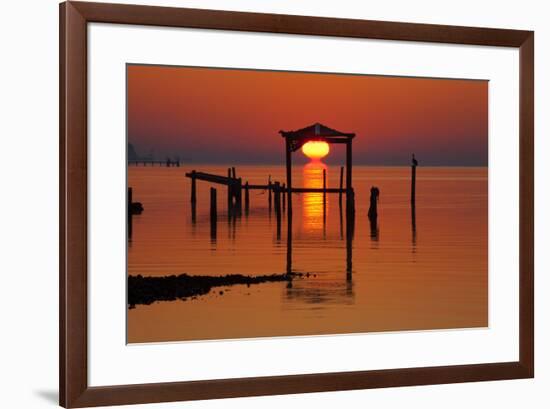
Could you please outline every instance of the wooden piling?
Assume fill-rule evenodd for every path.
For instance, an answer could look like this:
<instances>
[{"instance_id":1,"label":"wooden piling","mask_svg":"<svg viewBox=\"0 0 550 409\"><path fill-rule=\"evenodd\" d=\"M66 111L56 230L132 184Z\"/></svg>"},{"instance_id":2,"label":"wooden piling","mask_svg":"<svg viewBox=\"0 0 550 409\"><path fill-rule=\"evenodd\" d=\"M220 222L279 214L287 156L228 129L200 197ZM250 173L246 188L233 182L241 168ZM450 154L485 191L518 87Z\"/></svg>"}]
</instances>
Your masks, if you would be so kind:
<instances>
[{"instance_id":1,"label":"wooden piling","mask_svg":"<svg viewBox=\"0 0 550 409\"><path fill-rule=\"evenodd\" d=\"M237 210L240 214L242 211L242 178L239 178L235 180L235 193L236 197L235 198Z\"/></svg>"},{"instance_id":2,"label":"wooden piling","mask_svg":"<svg viewBox=\"0 0 550 409\"><path fill-rule=\"evenodd\" d=\"M133 202L133 191L132 187L128 187L127 198L127 204L129 210ZM130 210L127 211L130 213Z\"/></svg>"},{"instance_id":3,"label":"wooden piling","mask_svg":"<svg viewBox=\"0 0 550 409\"><path fill-rule=\"evenodd\" d=\"M217 230L217 192L215 188L210 188L210 218L211 234L211 238L214 239L216 238Z\"/></svg>"},{"instance_id":4,"label":"wooden piling","mask_svg":"<svg viewBox=\"0 0 550 409\"><path fill-rule=\"evenodd\" d=\"M191 175L191 203L194 204L196 203L196 171L194 170L192 170Z\"/></svg>"},{"instance_id":5,"label":"wooden piling","mask_svg":"<svg viewBox=\"0 0 550 409\"><path fill-rule=\"evenodd\" d=\"M272 208L272 188L271 175L269 175L268 180L268 205L270 212Z\"/></svg>"},{"instance_id":6,"label":"wooden piling","mask_svg":"<svg viewBox=\"0 0 550 409\"><path fill-rule=\"evenodd\" d=\"M228 168L227 172L227 176L229 180L230 179L228 184L227 185L227 209L228 215L230 218L232 207L232 201L233 193L232 191L233 189L231 181L232 176L231 168Z\"/></svg>"},{"instance_id":7,"label":"wooden piling","mask_svg":"<svg viewBox=\"0 0 550 409\"><path fill-rule=\"evenodd\" d=\"M346 188L348 191L353 188L352 187L352 148L351 141L346 142Z\"/></svg>"},{"instance_id":8,"label":"wooden piling","mask_svg":"<svg viewBox=\"0 0 550 409\"><path fill-rule=\"evenodd\" d=\"M371 222L377 220L377 206L379 194L379 190L376 186L372 186L370 192L370 203L368 213L368 217Z\"/></svg>"},{"instance_id":9,"label":"wooden piling","mask_svg":"<svg viewBox=\"0 0 550 409\"><path fill-rule=\"evenodd\" d=\"M327 192L327 184L326 169L323 169L323 225L325 228L326 224L326 210Z\"/></svg>"},{"instance_id":10,"label":"wooden piling","mask_svg":"<svg viewBox=\"0 0 550 409\"><path fill-rule=\"evenodd\" d=\"M323 203L326 204L327 184L327 182L326 169L323 169Z\"/></svg>"},{"instance_id":11,"label":"wooden piling","mask_svg":"<svg viewBox=\"0 0 550 409\"><path fill-rule=\"evenodd\" d=\"M282 211L284 212L286 209L286 197L287 193L286 189L286 185L284 182L282 185Z\"/></svg>"},{"instance_id":12,"label":"wooden piling","mask_svg":"<svg viewBox=\"0 0 550 409\"><path fill-rule=\"evenodd\" d=\"M274 186L274 202L276 215L277 227L277 239L280 240L281 236L281 196L280 183L275 181Z\"/></svg>"},{"instance_id":13,"label":"wooden piling","mask_svg":"<svg viewBox=\"0 0 550 409\"><path fill-rule=\"evenodd\" d=\"M245 184L245 211L247 215L249 211L250 198L249 197L249 185L248 180Z\"/></svg>"},{"instance_id":14,"label":"wooden piling","mask_svg":"<svg viewBox=\"0 0 550 409\"><path fill-rule=\"evenodd\" d=\"M231 167L232 177L234 179L236 179L236 169L235 167Z\"/></svg>"},{"instance_id":15,"label":"wooden piling","mask_svg":"<svg viewBox=\"0 0 550 409\"><path fill-rule=\"evenodd\" d=\"M291 154L292 152L289 138L285 138L285 150L286 172L287 196L287 210L290 216L292 212L292 173L291 169L292 165L292 161Z\"/></svg>"},{"instance_id":16,"label":"wooden piling","mask_svg":"<svg viewBox=\"0 0 550 409\"><path fill-rule=\"evenodd\" d=\"M339 189L340 189L339 194L339 203L340 209L342 206L342 198L343 180L344 168L342 165L340 168L340 172Z\"/></svg>"}]
</instances>

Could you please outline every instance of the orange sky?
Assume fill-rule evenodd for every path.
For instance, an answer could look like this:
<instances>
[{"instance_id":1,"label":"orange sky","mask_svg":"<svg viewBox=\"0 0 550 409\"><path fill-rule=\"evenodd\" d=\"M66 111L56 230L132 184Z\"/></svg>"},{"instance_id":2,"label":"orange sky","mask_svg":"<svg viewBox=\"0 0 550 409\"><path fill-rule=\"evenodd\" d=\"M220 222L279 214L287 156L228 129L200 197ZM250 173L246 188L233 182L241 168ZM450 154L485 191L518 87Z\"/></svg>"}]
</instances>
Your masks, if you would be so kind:
<instances>
[{"instance_id":1,"label":"orange sky","mask_svg":"<svg viewBox=\"0 0 550 409\"><path fill-rule=\"evenodd\" d=\"M415 153L422 165L463 165L486 166L488 146L488 81L427 79L392 77L201 68L129 65L127 69L128 79L128 138L140 155L153 151L157 159L179 156L187 161L218 163L284 163L284 145L278 131L298 129L318 122L341 131L357 133L353 145L354 163L378 165L409 165L411 152ZM343 148L334 146L326 162L341 161Z\"/></svg>"}]
</instances>

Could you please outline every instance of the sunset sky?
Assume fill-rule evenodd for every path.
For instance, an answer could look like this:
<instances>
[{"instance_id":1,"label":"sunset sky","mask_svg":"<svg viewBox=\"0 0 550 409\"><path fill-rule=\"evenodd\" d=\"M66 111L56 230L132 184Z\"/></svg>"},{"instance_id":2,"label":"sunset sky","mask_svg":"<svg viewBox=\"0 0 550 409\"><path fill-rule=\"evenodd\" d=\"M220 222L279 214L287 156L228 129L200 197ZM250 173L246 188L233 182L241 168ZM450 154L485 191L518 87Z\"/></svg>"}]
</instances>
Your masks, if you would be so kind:
<instances>
[{"instance_id":1,"label":"sunset sky","mask_svg":"<svg viewBox=\"0 0 550 409\"><path fill-rule=\"evenodd\" d=\"M318 122L343 132L352 132L356 134L353 144L353 163L372 165L408 165L413 151L422 165L473 166L487 166L488 146L488 81L428 79L414 78L223 69L128 65L128 139L140 156L153 152L156 159L179 156L185 161L215 163L284 164L284 142L278 132L299 129ZM329 163L342 162L344 148L334 145L325 161ZM293 156L299 161L306 161L300 152Z\"/></svg>"}]
</instances>

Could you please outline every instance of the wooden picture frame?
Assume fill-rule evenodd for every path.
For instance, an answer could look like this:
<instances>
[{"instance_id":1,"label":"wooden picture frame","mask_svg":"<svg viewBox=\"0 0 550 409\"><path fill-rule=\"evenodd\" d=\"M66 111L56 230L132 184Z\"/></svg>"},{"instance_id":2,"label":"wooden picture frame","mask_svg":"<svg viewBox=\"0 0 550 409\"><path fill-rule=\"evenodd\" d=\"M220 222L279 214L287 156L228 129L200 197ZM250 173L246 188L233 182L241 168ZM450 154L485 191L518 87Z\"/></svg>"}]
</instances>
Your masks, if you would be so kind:
<instances>
[{"instance_id":1,"label":"wooden picture frame","mask_svg":"<svg viewBox=\"0 0 550 409\"><path fill-rule=\"evenodd\" d=\"M268 14L94 3L67 2L60 5L60 285L60 380L60 405L67 407L79 407L300 393L417 385L527 378L534 377L534 168L533 164L534 134L534 33L530 31L415 24ZM263 377L97 387L88 387L87 243L87 26L91 22L294 34L305 35L512 47L519 48L519 97L520 193L519 346L519 361L481 364Z\"/></svg>"}]
</instances>

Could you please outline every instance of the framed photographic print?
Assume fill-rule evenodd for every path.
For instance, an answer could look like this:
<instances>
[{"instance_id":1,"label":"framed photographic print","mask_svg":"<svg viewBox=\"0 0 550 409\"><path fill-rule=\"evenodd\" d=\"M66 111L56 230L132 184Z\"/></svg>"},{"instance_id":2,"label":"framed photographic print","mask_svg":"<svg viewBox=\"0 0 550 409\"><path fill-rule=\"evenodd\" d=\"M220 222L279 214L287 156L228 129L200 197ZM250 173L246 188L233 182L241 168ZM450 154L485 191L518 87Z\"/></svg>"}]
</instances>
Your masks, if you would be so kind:
<instances>
[{"instance_id":1,"label":"framed photographic print","mask_svg":"<svg viewBox=\"0 0 550 409\"><path fill-rule=\"evenodd\" d=\"M534 32L525 31L111 4L67 2L60 5L60 405L78 407L524 378L534 377L533 234Z\"/></svg>"}]
</instances>

